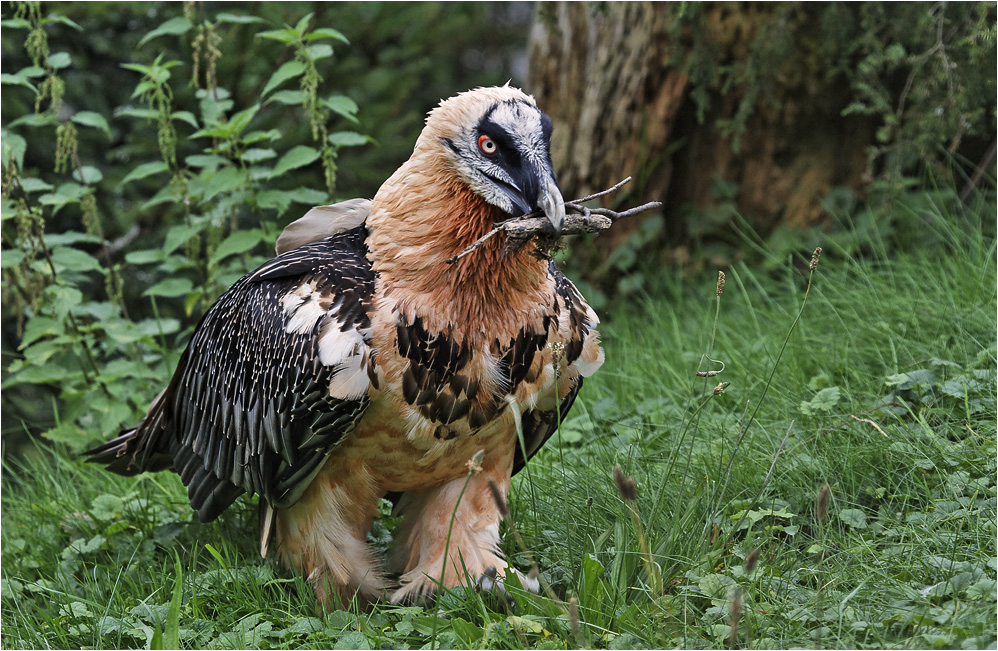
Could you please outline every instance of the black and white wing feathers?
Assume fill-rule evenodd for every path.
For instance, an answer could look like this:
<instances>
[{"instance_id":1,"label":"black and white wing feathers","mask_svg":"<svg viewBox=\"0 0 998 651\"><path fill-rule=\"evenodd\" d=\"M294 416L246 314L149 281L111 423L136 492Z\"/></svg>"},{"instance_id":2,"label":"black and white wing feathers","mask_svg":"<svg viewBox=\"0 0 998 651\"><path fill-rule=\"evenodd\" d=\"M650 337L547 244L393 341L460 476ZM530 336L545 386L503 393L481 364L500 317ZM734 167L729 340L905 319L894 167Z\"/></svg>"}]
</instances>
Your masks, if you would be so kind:
<instances>
[{"instance_id":1,"label":"black and white wing feathers","mask_svg":"<svg viewBox=\"0 0 998 651\"><path fill-rule=\"evenodd\" d=\"M203 522L213 520L243 492L259 494L271 507L285 508L296 502L332 450L351 431L369 403L368 392L375 377L370 372L370 323L367 311L374 292L375 275L366 254L366 228L362 226L282 254L236 282L205 314L180 362L168 389L155 401L145 420L113 441L90 451L91 459L124 474L163 468L168 457L188 488L190 500Z\"/></svg>"}]
</instances>

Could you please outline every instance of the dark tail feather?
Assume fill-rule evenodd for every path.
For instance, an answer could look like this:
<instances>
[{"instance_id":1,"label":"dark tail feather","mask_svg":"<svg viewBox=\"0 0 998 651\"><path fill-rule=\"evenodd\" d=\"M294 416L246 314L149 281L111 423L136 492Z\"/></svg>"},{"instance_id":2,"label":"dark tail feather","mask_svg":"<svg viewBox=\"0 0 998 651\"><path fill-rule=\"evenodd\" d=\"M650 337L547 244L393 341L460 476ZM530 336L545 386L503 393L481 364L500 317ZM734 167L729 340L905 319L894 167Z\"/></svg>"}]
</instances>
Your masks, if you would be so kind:
<instances>
[{"instance_id":1,"label":"dark tail feather","mask_svg":"<svg viewBox=\"0 0 998 651\"><path fill-rule=\"evenodd\" d=\"M171 468L173 464L167 441L163 440L162 434L165 427L165 417L164 410L166 402L164 389L153 401L145 418L134 427L123 431L118 437L83 453L87 461L106 465L107 469L118 474L129 476L146 471L157 471Z\"/></svg>"}]
</instances>

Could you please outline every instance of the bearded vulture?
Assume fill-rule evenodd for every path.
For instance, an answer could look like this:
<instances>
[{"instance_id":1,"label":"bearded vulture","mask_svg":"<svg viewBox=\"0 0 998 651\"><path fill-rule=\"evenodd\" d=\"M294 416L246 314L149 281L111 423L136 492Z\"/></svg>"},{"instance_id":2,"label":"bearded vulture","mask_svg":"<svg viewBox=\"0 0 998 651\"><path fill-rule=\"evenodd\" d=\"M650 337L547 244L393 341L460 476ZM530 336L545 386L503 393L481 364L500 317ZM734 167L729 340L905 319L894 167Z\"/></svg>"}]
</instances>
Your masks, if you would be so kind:
<instances>
[{"instance_id":1,"label":"bearded vulture","mask_svg":"<svg viewBox=\"0 0 998 651\"><path fill-rule=\"evenodd\" d=\"M286 566L305 575L325 609L341 608L355 597L367 604L383 598L409 603L431 597L440 586L447 588L510 572L498 548L502 510L489 481L506 497L511 478L559 427L583 383L603 362L595 313L555 264L533 244L507 251L503 233L456 261L451 260L501 221L540 209L559 232L566 212L550 158L551 121L527 94L508 86L471 90L441 102L429 115L410 158L382 185L372 201L358 200L314 211L283 234L278 256L236 282L204 315L167 386L137 425L86 454L119 475L168 469L178 472L202 521L212 521L242 493L259 495L261 555L273 549ZM365 538L387 495L402 518L388 559L378 559ZM481 464L468 464L482 450Z\"/></svg>"}]
</instances>

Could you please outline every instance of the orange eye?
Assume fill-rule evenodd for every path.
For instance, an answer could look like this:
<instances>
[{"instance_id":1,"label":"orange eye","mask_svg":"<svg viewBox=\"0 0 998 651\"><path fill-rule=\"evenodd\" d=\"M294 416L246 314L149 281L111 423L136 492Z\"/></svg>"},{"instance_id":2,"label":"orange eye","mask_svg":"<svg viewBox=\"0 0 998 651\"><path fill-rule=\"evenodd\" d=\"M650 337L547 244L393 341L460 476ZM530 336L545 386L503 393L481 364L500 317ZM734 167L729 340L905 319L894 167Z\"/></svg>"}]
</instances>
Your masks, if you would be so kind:
<instances>
[{"instance_id":1,"label":"orange eye","mask_svg":"<svg viewBox=\"0 0 998 651\"><path fill-rule=\"evenodd\" d=\"M478 146L480 150L483 153L490 156L495 154L498 148L495 142L488 136L483 134L478 138Z\"/></svg>"}]
</instances>

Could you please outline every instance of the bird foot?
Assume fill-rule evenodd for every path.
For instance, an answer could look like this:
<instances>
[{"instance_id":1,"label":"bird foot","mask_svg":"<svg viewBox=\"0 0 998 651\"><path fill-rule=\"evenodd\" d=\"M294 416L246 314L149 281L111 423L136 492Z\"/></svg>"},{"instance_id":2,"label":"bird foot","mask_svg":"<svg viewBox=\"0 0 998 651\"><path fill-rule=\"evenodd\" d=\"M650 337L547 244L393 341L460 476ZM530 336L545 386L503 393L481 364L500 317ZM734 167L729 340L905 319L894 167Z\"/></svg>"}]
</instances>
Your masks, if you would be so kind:
<instances>
[{"instance_id":1,"label":"bird foot","mask_svg":"<svg viewBox=\"0 0 998 651\"><path fill-rule=\"evenodd\" d=\"M489 566L475 583L475 591L490 592L495 594L511 609L517 609L517 603L514 597L505 589L504 578L499 575L495 566ZM508 567L507 570L515 573L519 579L521 585L525 590L538 595L540 586L538 577L533 570L527 576L514 569Z\"/></svg>"}]
</instances>

